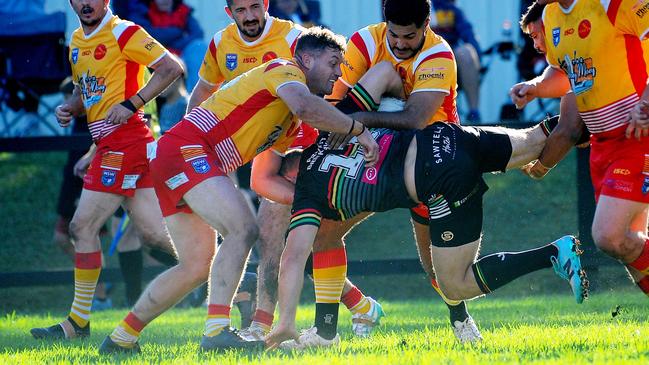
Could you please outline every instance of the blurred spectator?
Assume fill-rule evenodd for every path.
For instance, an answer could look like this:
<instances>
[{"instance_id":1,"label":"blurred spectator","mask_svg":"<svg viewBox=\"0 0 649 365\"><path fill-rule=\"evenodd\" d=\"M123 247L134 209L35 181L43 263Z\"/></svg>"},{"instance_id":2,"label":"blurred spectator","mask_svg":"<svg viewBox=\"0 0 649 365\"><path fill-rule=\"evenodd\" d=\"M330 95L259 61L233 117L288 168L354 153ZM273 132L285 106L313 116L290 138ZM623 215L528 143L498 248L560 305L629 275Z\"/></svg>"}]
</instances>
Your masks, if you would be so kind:
<instances>
[{"instance_id":1,"label":"blurred spectator","mask_svg":"<svg viewBox=\"0 0 649 365\"><path fill-rule=\"evenodd\" d=\"M306 27L310 27L318 24L317 19L313 17L311 9L315 6L319 6L319 3L311 1L311 7L310 8L304 0L271 0L269 10L269 14L278 18L291 21L297 24L300 24Z\"/></svg>"},{"instance_id":2,"label":"blurred spectator","mask_svg":"<svg viewBox=\"0 0 649 365\"><path fill-rule=\"evenodd\" d=\"M204 33L198 22L192 15L193 9L188 6L181 0L154 0L149 2L148 7L134 6L130 9L130 19L143 27L156 39L171 51L180 56L187 66L186 73L187 77L186 88L192 90L198 79L198 74L207 46L203 39Z\"/></svg>"},{"instance_id":3,"label":"blurred spectator","mask_svg":"<svg viewBox=\"0 0 649 365\"><path fill-rule=\"evenodd\" d=\"M183 77L182 77L175 80L166 90L161 93L159 97L162 101L160 108L159 117L160 132L163 134L184 117L189 100L189 95L185 86Z\"/></svg>"},{"instance_id":4,"label":"blurred spectator","mask_svg":"<svg viewBox=\"0 0 649 365\"><path fill-rule=\"evenodd\" d=\"M430 26L433 31L441 36L449 43L453 50L455 55L458 69L458 81L460 89L464 91L469 107L469 111L465 118L469 122L477 123L481 121L479 110L480 72L481 67L480 58L481 50L473 31L472 25L467 20L462 10L455 4L455 0L432 0Z\"/></svg>"}]
</instances>

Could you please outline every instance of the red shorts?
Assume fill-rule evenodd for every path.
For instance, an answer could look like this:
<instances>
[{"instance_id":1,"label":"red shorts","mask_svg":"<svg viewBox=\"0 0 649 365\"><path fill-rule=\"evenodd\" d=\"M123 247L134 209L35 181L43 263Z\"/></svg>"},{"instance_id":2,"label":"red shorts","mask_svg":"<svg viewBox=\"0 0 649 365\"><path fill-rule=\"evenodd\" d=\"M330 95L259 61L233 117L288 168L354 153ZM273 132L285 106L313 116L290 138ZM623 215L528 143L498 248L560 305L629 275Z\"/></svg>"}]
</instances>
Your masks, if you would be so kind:
<instances>
[{"instance_id":1,"label":"red shorts","mask_svg":"<svg viewBox=\"0 0 649 365\"><path fill-rule=\"evenodd\" d=\"M155 191L157 195L163 216L169 216L180 212L191 213L190 207L183 202L183 196L193 187L209 178L219 176L226 176L213 149L209 148L199 136L190 140L169 132L158 140L155 156L150 162ZM201 132L192 125L187 127ZM178 131L178 125L174 128Z\"/></svg>"},{"instance_id":2,"label":"red shorts","mask_svg":"<svg viewBox=\"0 0 649 365\"><path fill-rule=\"evenodd\" d=\"M140 136L135 139L131 131L127 134L117 130L97 142L97 151L84 178L84 189L121 195L128 197L133 197L136 189L153 187L148 165L147 150L156 143L149 129L143 125L143 129L137 131Z\"/></svg>"},{"instance_id":3,"label":"red shorts","mask_svg":"<svg viewBox=\"0 0 649 365\"><path fill-rule=\"evenodd\" d=\"M634 138L627 139L624 135L625 126L601 135L594 134L591 138L591 149L590 162L591 176L595 194L595 199L598 200L600 195L604 195L627 200L645 203L649 203L649 138L644 137L639 141Z\"/></svg>"}]
</instances>

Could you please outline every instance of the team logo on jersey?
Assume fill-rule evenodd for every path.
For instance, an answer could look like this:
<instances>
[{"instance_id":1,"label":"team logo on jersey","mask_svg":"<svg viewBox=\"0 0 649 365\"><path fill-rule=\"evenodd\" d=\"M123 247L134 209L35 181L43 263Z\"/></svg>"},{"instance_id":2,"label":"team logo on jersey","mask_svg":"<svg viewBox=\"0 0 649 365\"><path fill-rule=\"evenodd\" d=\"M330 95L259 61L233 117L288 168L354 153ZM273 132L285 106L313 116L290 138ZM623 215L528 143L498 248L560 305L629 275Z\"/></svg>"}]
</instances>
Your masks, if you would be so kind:
<instances>
[{"instance_id":1,"label":"team logo on jersey","mask_svg":"<svg viewBox=\"0 0 649 365\"><path fill-rule=\"evenodd\" d=\"M561 31L560 27L557 27L552 29L552 35L553 43L555 47L559 45L561 35Z\"/></svg>"},{"instance_id":2,"label":"team logo on jersey","mask_svg":"<svg viewBox=\"0 0 649 365\"><path fill-rule=\"evenodd\" d=\"M238 65L238 58L237 54L231 53L227 53L226 56L226 68L231 71L233 71Z\"/></svg>"},{"instance_id":3,"label":"team logo on jersey","mask_svg":"<svg viewBox=\"0 0 649 365\"><path fill-rule=\"evenodd\" d=\"M277 54L275 52L269 51L264 54L262 58L262 62L264 63L274 59L278 58Z\"/></svg>"},{"instance_id":4,"label":"team logo on jersey","mask_svg":"<svg viewBox=\"0 0 649 365\"><path fill-rule=\"evenodd\" d=\"M278 140L281 135L282 131L283 130L281 126L275 126L275 128L268 136L266 142L259 147L256 151L257 155L258 154L264 151L269 148Z\"/></svg>"},{"instance_id":5,"label":"team logo on jersey","mask_svg":"<svg viewBox=\"0 0 649 365\"><path fill-rule=\"evenodd\" d=\"M85 108L87 109L96 104L100 101L103 95L106 91L105 77L98 77L90 75L88 70L86 74L81 75L78 79L78 83L81 87L80 88L83 96L84 104Z\"/></svg>"},{"instance_id":6,"label":"team logo on jersey","mask_svg":"<svg viewBox=\"0 0 649 365\"><path fill-rule=\"evenodd\" d=\"M578 57L575 52L572 59L567 55L564 56L564 60L558 60L561 68L568 76L573 92L578 95L592 89L597 72L595 67L594 67L592 58L588 58Z\"/></svg>"},{"instance_id":7,"label":"team logo on jersey","mask_svg":"<svg viewBox=\"0 0 649 365\"><path fill-rule=\"evenodd\" d=\"M201 158L191 161L192 168L193 167L195 172L200 174L204 174L210 171L210 169L211 169L209 164L205 158Z\"/></svg>"},{"instance_id":8,"label":"team logo on jersey","mask_svg":"<svg viewBox=\"0 0 649 365\"><path fill-rule=\"evenodd\" d=\"M590 33L591 29L591 23L586 18L579 23L578 30L579 37L583 39L587 37Z\"/></svg>"},{"instance_id":9,"label":"team logo on jersey","mask_svg":"<svg viewBox=\"0 0 649 365\"><path fill-rule=\"evenodd\" d=\"M96 60L100 60L104 58L107 52L107 49L105 45L104 44L100 44L95 48L94 53L94 57Z\"/></svg>"},{"instance_id":10,"label":"team logo on jersey","mask_svg":"<svg viewBox=\"0 0 649 365\"><path fill-rule=\"evenodd\" d=\"M109 187L115 184L117 174L116 171L110 170L103 170L102 175L102 179L101 181L104 186Z\"/></svg>"},{"instance_id":11,"label":"team logo on jersey","mask_svg":"<svg viewBox=\"0 0 649 365\"><path fill-rule=\"evenodd\" d=\"M646 195L649 191L649 176L645 176L644 179L644 181L642 187L642 191L643 195Z\"/></svg>"},{"instance_id":12,"label":"team logo on jersey","mask_svg":"<svg viewBox=\"0 0 649 365\"><path fill-rule=\"evenodd\" d=\"M73 48L71 52L71 59L73 64L76 64L78 60L79 50L79 48Z\"/></svg>"}]
</instances>

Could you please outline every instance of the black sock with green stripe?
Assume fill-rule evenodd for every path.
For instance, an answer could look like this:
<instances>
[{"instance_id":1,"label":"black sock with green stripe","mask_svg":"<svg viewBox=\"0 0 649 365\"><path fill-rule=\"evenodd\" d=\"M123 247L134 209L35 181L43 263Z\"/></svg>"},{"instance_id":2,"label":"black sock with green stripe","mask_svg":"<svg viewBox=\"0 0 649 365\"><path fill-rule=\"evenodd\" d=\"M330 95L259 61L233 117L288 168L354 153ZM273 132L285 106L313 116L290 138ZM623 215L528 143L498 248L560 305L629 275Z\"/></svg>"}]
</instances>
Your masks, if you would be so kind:
<instances>
[{"instance_id":1,"label":"black sock with green stripe","mask_svg":"<svg viewBox=\"0 0 649 365\"><path fill-rule=\"evenodd\" d=\"M342 100L336 104L336 108L346 114L351 114L355 112L368 111L374 111L378 110L378 104L373 99L370 94L366 91L362 85L357 83L354 87L350 89Z\"/></svg>"},{"instance_id":2,"label":"black sock with green stripe","mask_svg":"<svg viewBox=\"0 0 649 365\"><path fill-rule=\"evenodd\" d=\"M516 279L526 274L542 269L552 267L550 257L558 255L558 249L552 243L535 249L519 252L505 252L497 253L482 257L471 266L478 285L485 294L495 290Z\"/></svg>"}]
</instances>

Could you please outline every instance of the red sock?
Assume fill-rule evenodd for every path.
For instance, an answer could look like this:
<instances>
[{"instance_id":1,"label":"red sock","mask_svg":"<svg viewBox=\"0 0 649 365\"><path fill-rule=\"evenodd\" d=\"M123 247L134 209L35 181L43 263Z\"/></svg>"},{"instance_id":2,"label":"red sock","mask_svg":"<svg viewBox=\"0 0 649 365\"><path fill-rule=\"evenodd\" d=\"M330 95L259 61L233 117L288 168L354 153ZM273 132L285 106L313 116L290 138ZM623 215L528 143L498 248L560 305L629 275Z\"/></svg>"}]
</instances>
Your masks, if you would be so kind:
<instances>
[{"instance_id":1,"label":"red sock","mask_svg":"<svg viewBox=\"0 0 649 365\"><path fill-rule=\"evenodd\" d=\"M274 315L265 311L258 309L254 312L253 321L268 327L269 328L271 327L274 319Z\"/></svg>"},{"instance_id":2,"label":"red sock","mask_svg":"<svg viewBox=\"0 0 649 365\"><path fill-rule=\"evenodd\" d=\"M341 300L345 306L349 309L353 308L354 307L359 304L359 303L362 299L364 295L362 293L356 286L353 286L351 290L346 293L342 296Z\"/></svg>"},{"instance_id":3,"label":"red sock","mask_svg":"<svg viewBox=\"0 0 649 365\"><path fill-rule=\"evenodd\" d=\"M636 284L645 295L649 296L649 276L645 276L640 280L636 283Z\"/></svg>"},{"instance_id":4,"label":"red sock","mask_svg":"<svg viewBox=\"0 0 649 365\"><path fill-rule=\"evenodd\" d=\"M644 244L643 249L640 255L637 259L630 263L628 265L645 274L649 274L649 240L646 240Z\"/></svg>"}]
</instances>

